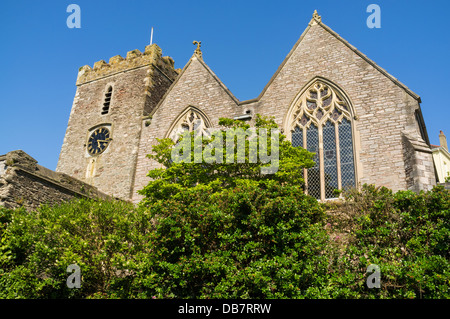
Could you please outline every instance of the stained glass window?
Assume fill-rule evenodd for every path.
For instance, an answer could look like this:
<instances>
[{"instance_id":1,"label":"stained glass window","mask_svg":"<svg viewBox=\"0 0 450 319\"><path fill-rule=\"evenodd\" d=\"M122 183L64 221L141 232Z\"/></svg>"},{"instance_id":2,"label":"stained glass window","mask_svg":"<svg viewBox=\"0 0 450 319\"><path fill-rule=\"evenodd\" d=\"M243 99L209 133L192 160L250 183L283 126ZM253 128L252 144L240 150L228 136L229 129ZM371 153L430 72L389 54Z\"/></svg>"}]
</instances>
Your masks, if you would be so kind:
<instances>
[{"instance_id":1,"label":"stained glass window","mask_svg":"<svg viewBox=\"0 0 450 319\"><path fill-rule=\"evenodd\" d=\"M315 161L315 166L308 169L307 176L307 186L308 194L320 200L320 173L319 148L318 146L319 144L318 127L312 124L307 131L307 150L316 154L313 159L314 163Z\"/></svg>"},{"instance_id":2,"label":"stained glass window","mask_svg":"<svg viewBox=\"0 0 450 319\"><path fill-rule=\"evenodd\" d=\"M331 121L327 121L323 129L323 137L324 159L324 168L325 194L325 198L330 198L335 197L333 191L338 188L337 162L336 151L336 142L335 125Z\"/></svg>"},{"instance_id":3,"label":"stained glass window","mask_svg":"<svg viewBox=\"0 0 450 319\"><path fill-rule=\"evenodd\" d=\"M341 114L338 110L335 109L332 114L332 117L334 121L337 121Z\"/></svg>"},{"instance_id":4,"label":"stained glass window","mask_svg":"<svg viewBox=\"0 0 450 319\"><path fill-rule=\"evenodd\" d=\"M334 89L329 85L321 81L316 81L295 103L291 113L290 126L292 145L296 147L304 147L309 151L315 153L314 160L315 166L306 170L306 188L308 194L318 199L328 199L336 197L334 190L340 190L356 186L356 180L352 126L352 117L349 106L344 98ZM306 133L306 145L304 145L304 133Z\"/></svg>"},{"instance_id":5,"label":"stained glass window","mask_svg":"<svg viewBox=\"0 0 450 319\"><path fill-rule=\"evenodd\" d=\"M295 147L303 147L303 129L302 129L297 126L292 134L292 145Z\"/></svg>"},{"instance_id":6,"label":"stained glass window","mask_svg":"<svg viewBox=\"0 0 450 319\"><path fill-rule=\"evenodd\" d=\"M317 106L315 102L307 101L307 105L310 110L314 110Z\"/></svg>"},{"instance_id":7,"label":"stained glass window","mask_svg":"<svg viewBox=\"0 0 450 319\"><path fill-rule=\"evenodd\" d=\"M309 120L304 114L303 117L301 119L300 123L304 126L306 125Z\"/></svg>"},{"instance_id":8,"label":"stained glass window","mask_svg":"<svg viewBox=\"0 0 450 319\"><path fill-rule=\"evenodd\" d=\"M320 120L323 116L324 115L322 111L320 110L318 111L317 111L316 115L317 119L319 119Z\"/></svg>"},{"instance_id":9,"label":"stained glass window","mask_svg":"<svg viewBox=\"0 0 450 319\"><path fill-rule=\"evenodd\" d=\"M339 136L340 160L342 185L342 189L345 189L349 187L355 186L355 172L354 167L353 144L351 124L350 121L344 118L342 122L339 126Z\"/></svg>"}]
</instances>

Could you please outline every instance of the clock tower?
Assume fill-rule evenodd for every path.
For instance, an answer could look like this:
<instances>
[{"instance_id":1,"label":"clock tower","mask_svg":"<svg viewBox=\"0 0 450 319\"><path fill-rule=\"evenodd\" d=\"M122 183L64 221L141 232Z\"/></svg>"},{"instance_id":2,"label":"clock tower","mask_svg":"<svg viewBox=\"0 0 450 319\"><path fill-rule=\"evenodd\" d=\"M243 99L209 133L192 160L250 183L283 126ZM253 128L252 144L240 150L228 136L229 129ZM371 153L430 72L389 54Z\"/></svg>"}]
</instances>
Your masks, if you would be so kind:
<instances>
[{"instance_id":1,"label":"clock tower","mask_svg":"<svg viewBox=\"0 0 450 319\"><path fill-rule=\"evenodd\" d=\"M143 121L151 112L176 78L178 74L174 67L174 60L169 57L162 57L161 50L157 45L153 44L146 47L144 52L137 50L129 51L125 59L118 55L111 58L108 63L102 60L94 64L93 69L89 66L84 66L79 69L77 81L77 88L65 136L56 170L62 172L94 186L103 192L122 199L128 199L132 197L138 150Z\"/></svg>"}]
</instances>

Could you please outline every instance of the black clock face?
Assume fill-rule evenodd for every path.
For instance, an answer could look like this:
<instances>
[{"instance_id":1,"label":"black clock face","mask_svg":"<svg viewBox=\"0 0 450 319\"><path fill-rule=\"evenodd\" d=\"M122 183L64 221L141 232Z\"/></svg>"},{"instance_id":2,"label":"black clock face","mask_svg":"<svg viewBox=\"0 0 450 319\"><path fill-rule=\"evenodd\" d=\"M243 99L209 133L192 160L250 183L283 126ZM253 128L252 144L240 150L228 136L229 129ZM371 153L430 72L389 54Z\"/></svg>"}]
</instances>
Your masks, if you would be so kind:
<instances>
[{"instance_id":1,"label":"black clock face","mask_svg":"<svg viewBox=\"0 0 450 319\"><path fill-rule=\"evenodd\" d=\"M110 136L110 132L107 128L103 127L99 127L101 128L98 128L93 132L89 138L88 143L88 153L91 155L98 155L105 151L111 140Z\"/></svg>"}]
</instances>

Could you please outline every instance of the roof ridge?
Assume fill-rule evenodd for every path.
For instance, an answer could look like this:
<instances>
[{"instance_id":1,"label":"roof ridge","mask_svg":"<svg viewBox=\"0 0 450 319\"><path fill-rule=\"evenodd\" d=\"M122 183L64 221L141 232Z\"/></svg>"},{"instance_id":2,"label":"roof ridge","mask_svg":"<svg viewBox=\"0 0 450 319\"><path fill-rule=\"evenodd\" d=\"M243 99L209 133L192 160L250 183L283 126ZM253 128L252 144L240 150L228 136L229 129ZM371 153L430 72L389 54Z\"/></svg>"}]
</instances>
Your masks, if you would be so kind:
<instances>
[{"instance_id":1,"label":"roof ridge","mask_svg":"<svg viewBox=\"0 0 450 319\"><path fill-rule=\"evenodd\" d=\"M260 100L277 76L294 52L298 47L306 35L313 25L319 25L326 31L332 35L340 41L355 53L362 58L381 73L391 80L397 85L403 89L420 103L422 102L420 96L415 93L393 76L360 51L327 25L322 22L321 16L318 15L315 9L313 16L308 25L287 55L261 92L256 98L239 102L241 103L239 105L257 102Z\"/></svg>"},{"instance_id":2,"label":"roof ridge","mask_svg":"<svg viewBox=\"0 0 450 319\"><path fill-rule=\"evenodd\" d=\"M173 82L164 94L157 104L149 114L143 117L145 119L151 117L156 111L164 101L168 95L176 85L190 65L194 60L199 62L210 74L238 106L240 102L225 85L218 77L209 67L206 63L201 56L199 56L197 51L194 53Z\"/></svg>"},{"instance_id":3,"label":"roof ridge","mask_svg":"<svg viewBox=\"0 0 450 319\"><path fill-rule=\"evenodd\" d=\"M218 83L226 92L233 100L238 106L240 103L239 99L236 98L233 94L227 87L220 79L211 69L206 63L203 59L196 58L205 68Z\"/></svg>"},{"instance_id":4,"label":"roof ridge","mask_svg":"<svg viewBox=\"0 0 450 319\"><path fill-rule=\"evenodd\" d=\"M334 36L358 55L380 72L392 81L403 89L420 103L422 102L420 96L415 93L404 84L402 83L396 78L389 73L383 68L360 51L341 36L324 23L320 21L317 24L324 28L328 32Z\"/></svg>"}]
</instances>

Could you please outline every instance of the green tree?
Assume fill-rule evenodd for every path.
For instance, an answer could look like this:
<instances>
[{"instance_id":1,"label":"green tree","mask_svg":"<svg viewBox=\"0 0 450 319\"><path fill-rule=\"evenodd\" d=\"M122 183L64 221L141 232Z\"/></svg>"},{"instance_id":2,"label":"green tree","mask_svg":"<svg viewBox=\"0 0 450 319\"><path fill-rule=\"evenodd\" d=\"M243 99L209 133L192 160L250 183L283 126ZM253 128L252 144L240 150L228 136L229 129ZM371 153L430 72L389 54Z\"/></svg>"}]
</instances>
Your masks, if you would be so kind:
<instances>
[{"instance_id":1,"label":"green tree","mask_svg":"<svg viewBox=\"0 0 450 319\"><path fill-rule=\"evenodd\" d=\"M162 139L153 149L154 153L148 156L165 167L152 170L148 174L152 179L141 192L145 197L141 203L151 215L154 227L149 238L153 253L140 263L142 267L134 282L134 295L141 297L214 298L296 298L308 295L310 286L320 286L320 276L326 276L326 258L322 253L328 240L322 226L323 212L317 200L303 193L303 168L313 167L312 154L301 148L293 147L284 135L280 134L278 144L269 133L267 149L271 152L279 152L278 169L274 174L264 174L261 169L269 165L261 160L250 161L255 151L266 152L258 142L257 148L252 148L250 134L244 134L250 126L245 122L221 118L219 124L223 127L220 154L224 163L210 163L204 155L201 162L196 163L192 152L190 162L172 162L172 148L176 145L171 139ZM238 164L239 149L237 145L227 154L226 129L236 130L235 142L241 138L245 140L245 160ZM256 134L278 128L273 119L256 115ZM202 151L207 150L207 145L214 142L216 135L202 143ZM225 163L226 156L234 156L234 163ZM195 147L194 133L191 133L191 150ZM213 152L210 156L218 155Z\"/></svg>"},{"instance_id":2,"label":"green tree","mask_svg":"<svg viewBox=\"0 0 450 319\"><path fill-rule=\"evenodd\" d=\"M169 198L148 203L148 209L154 222L154 229L150 234L149 244L152 248L152 253L140 263L141 267L133 283L133 296L141 298L149 298L153 296L160 298L300 298L314 295L316 291L310 291L311 287L321 287L321 281L326 278L328 265L324 252L328 239L323 227L323 211L315 198L303 194L300 185L283 185L274 180L260 185L257 181L240 180L235 187L223 189L220 193L207 185L201 184L191 188L185 188Z\"/></svg>"},{"instance_id":3,"label":"green tree","mask_svg":"<svg viewBox=\"0 0 450 319\"><path fill-rule=\"evenodd\" d=\"M212 136L211 138L203 137L201 143L202 147L201 154L201 162L195 161L193 150L190 155L190 162L173 162L172 157L172 150L176 143L169 138L163 139L158 139L158 144L153 147L153 153L147 156L157 162L163 167L149 171L148 175L151 179L148 185L138 192L144 196L143 204L160 199L166 199L183 189L188 188L201 184L208 185L217 191L227 188L235 187L240 180L252 180L262 184L268 181L275 181L299 185L303 185L303 168L313 167L313 154L300 147L293 147L283 134L279 135L278 145L273 145L270 130L278 128L273 118L263 117L257 114L255 122L256 133L260 135L260 128L268 131L268 151L273 152L278 152L279 156L276 161L277 171L273 174L266 174L262 173L263 168L271 165L260 160L262 151L266 151L258 141L257 148L252 148L251 139L246 130L250 128L249 124L243 121L221 118L218 124L222 127L220 146L221 154L216 154L214 150L211 155L206 153L208 145L212 145L219 140L218 136ZM234 147L231 153L226 150L227 133L230 129L236 132ZM222 157L222 163L214 162L208 162L208 155ZM190 135L191 149L194 150L197 137L191 131ZM241 154L237 141L241 139L245 139L245 149ZM227 161L227 156L232 156L234 160L232 164ZM241 164L237 159L240 154L244 160ZM258 160L251 161L252 156ZM182 142L182 137L177 143Z\"/></svg>"}]
</instances>

